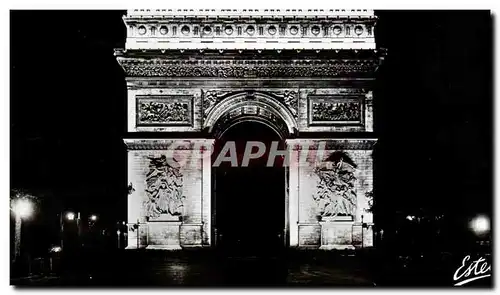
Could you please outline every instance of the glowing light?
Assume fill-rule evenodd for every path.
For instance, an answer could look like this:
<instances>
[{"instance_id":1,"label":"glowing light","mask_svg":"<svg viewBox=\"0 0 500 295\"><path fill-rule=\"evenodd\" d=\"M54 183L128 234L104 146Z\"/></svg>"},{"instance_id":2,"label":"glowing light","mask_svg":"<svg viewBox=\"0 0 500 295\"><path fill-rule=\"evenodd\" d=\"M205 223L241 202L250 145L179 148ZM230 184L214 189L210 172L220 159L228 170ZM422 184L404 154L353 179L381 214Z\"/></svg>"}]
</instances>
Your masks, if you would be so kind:
<instances>
[{"instance_id":1,"label":"glowing light","mask_svg":"<svg viewBox=\"0 0 500 295\"><path fill-rule=\"evenodd\" d=\"M415 216L412 216L410 215L405 218L410 221L411 221L415 219Z\"/></svg>"},{"instance_id":2,"label":"glowing light","mask_svg":"<svg viewBox=\"0 0 500 295\"><path fill-rule=\"evenodd\" d=\"M51 252L57 253L62 251L62 248L59 246L55 246L51 248Z\"/></svg>"},{"instance_id":3,"label":"glowing light","mask_svg":"<svg viewBox=\"0 0 500 295\"><path fill-rule=\"evenodd\" d=\"M71 221L75 219L75 214L73 212L69 212L66 214L66 218Z\"/></svg>"},{"instance_id":4,"label":"glowing light","mask_svg":"<svg viewBox=\"0 0 500 295\"><path fill-rule=\"evenodd\" d=\"M490 231L490 221L488 217L483 215L480 215L473 218L470 223L469 226L472 231L479 235L484 234Z\"/></svg>"},{"instance_id":5,"label":"glowing light","mask_svg":"<svg viewBox=\"0 0 500 295\"><path fill-rule=\"evenodd\" d=\"M33 212L33 207L32 202L26 199L19 199L15 201L15 203L13 209L16 214L22 218L27 218L31 216Z\"/></svg>"},{"instance_id":6,"label":"glowing light","mask_svg":"<svg viewBox=\"0 0 500 295\"><path fill-rule=\"evenodd\" d=\"M92 221L97 221L98 218L97 215L91 215L90 218Z\"/></svg>"}]
</instances>

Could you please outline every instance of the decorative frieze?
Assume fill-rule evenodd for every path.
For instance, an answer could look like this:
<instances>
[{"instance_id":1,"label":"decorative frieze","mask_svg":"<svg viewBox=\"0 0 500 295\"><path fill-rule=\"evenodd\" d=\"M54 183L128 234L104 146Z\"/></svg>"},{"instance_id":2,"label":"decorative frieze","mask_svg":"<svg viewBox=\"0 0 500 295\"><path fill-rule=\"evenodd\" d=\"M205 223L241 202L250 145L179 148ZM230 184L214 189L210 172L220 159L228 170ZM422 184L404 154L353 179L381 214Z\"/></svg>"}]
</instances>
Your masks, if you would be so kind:
<instances>
[{"instance_id":1,"label":"decorative frieze","mask_svg":"<svg viewBox=\"0 0 500 295\"><path fill-rule=\"evenodd\" d=\"M118 56L117 59L125 71L127 76L136 77L218 77L223 78L230 77L234 78L265 77L339 77L348 76L367 77L374 73L378 65L378 59L371 59L363 60L359 59L343 60L290 60L286 59L278 60L212 60L208 61L198 60L177 60L157 58L151 59L146 59Z\"/></svg>"},{"instance_id":2,"label":"decorative frieze","mask_svg":"<svg viewBox=\"0 0 500 295\"><path fill-rule=\"evenodd\" d=\"M213 143L213 139L123 139L126 145L128 150L173 150L171 149L180 150L189 150L198 149L204 147L209 151Z\"/></svg>"}]
</instances>

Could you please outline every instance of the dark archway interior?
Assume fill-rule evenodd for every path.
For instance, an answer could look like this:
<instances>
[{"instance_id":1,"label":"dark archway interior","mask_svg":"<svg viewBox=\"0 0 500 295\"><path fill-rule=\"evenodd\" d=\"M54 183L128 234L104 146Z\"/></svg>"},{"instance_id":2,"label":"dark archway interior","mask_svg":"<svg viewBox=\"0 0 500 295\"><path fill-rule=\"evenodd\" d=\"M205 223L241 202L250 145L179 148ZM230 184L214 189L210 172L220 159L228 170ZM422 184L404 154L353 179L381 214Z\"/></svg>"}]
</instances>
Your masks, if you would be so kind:
<instances>
[{"instance_id":1,"label":"dark archway interior","mask_svg":"<svg viewBox=\"0 0 500 295\"><path fill-rule=\"evenodd\" d=\"M278 156L272 165L267 165L270 147L273 141L280 143L278 148L283 149L284 143L278 135L270 128L263 124L255 122L242 122L232 127L224 133L223 138L216 140L212 164L226 142L235 141L238 163L238 167L231 167L230 162L224 162L218 167L214 167L214 201L213 208L215 216L216 244L218 248L224 249L224 253L232 253L256 255L274 253L283 248L285 241L284 237L285 219L285 171ZM242 160L246 144L250 141L258 141L266 144L266 153L259 158L250 160L248 167L242 167Z\"/></svg>"}]
</instances>

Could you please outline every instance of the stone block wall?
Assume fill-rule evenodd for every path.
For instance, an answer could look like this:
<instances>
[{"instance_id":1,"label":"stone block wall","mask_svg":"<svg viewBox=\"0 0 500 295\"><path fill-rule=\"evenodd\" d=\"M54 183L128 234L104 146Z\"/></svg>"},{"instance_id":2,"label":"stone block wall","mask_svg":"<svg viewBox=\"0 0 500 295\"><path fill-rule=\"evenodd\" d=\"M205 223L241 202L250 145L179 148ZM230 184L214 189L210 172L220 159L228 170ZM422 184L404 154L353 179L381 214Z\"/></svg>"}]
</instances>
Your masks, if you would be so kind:
<instances>
[{"instance_id":1,"label":"stone block wall","mask_svg":"<svg viewBox=\"0 0 500 295\"><path fill-rule=\"evenodd\" d=\"M211 141L202 139L140 140L127 140L128 150L128 179L131 190L128 197L129 249L137 247L137 230L134 230L134 224L139 224L140 241L140 247L179 249L183 246L201 246L210 244L210 173L211 169L210 158L199 152L202 145L211 149ZM171 170L168 165L177 168Z\"/></svg>"},{"instance_id":2,"label":"stone block wall","mask_svg":"<svg viewBox=\"0 0 500 295\"><path fill-rule=\"evenodd\" d=\"M344 140L327 140L295 139L286 141L291 149L290 190L289 212L290 220L290 245L301 247L320 247L326 249L339 248L352 248L361 243L357 227L361 227L362 221L371 226L373 222L372 214L367 212L368 204L366 193L373 189L373 166L372 151L375 141L369 140L348 139ZM339 165L343 165L352 171L351 180L341 184L338 188L344 185L352 185L352 189L342 194L335 194L337 186L329 187L333 182L327 182L334 177L339 177L339 173L343 175L344 170L338 170ZM371 227L363 231L363 244L368 247L372 245ZM326 150L320 149L323 144ZM344 195L349 197L341 199Z\"/></svg>"}]
</instances>

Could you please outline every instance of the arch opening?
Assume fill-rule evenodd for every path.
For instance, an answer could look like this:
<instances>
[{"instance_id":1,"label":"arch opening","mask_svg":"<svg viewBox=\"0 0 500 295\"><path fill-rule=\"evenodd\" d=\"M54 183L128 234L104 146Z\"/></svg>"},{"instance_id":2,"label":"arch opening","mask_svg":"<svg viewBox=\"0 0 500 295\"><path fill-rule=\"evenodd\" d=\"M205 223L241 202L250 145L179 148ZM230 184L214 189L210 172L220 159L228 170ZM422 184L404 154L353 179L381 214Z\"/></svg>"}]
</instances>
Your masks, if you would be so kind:
<instances>
[{"instance_id":1,"label":"arch opening","mask_svg":"<svg viewBox=\"0 0 500 295\"><path fill-rule=\"evenodd\" d=\"M230 143L234 143L238 164L235 168L229 160L213 167L213 178L214 194L212 198L212 206L215 226L214 230L215 244L225 252L240 255L258 255L277 254L285 245L284 235L285 221L285 169L280 161L281 157L276 157L272 165L268 165L270 147L274 141L280 149L285 148L284 140L279 133L271 127L259 121L243 120L232 125L216 140L212 161L213 165L224 146ZM261 156L249 160L248 165L244 165L245 149L249 147L249 142L259 142L265 149ZM259 155L259 148L255 146L248 151Z\"/></svg>"}]
</instances>

